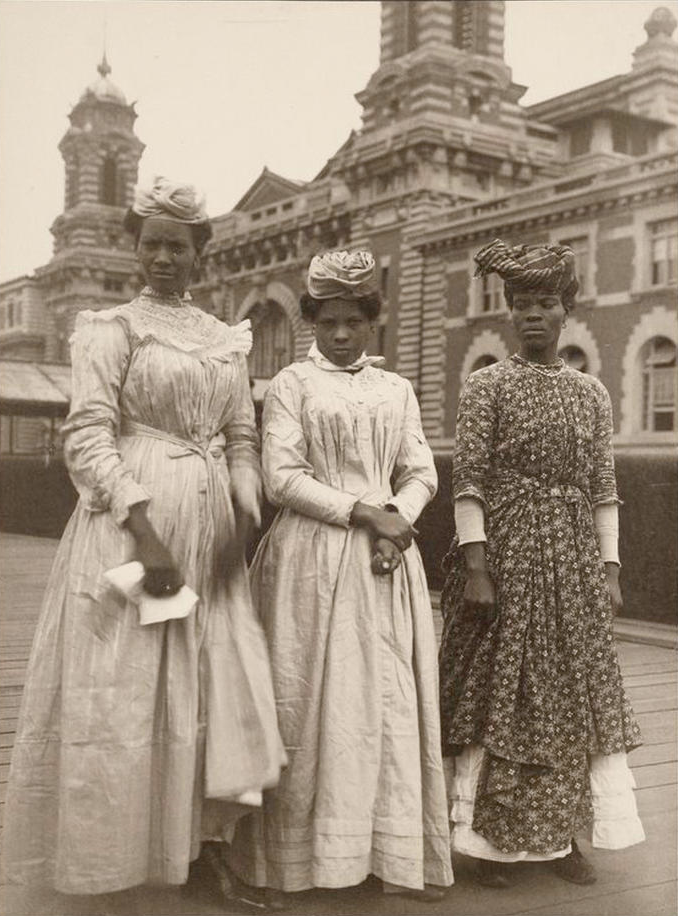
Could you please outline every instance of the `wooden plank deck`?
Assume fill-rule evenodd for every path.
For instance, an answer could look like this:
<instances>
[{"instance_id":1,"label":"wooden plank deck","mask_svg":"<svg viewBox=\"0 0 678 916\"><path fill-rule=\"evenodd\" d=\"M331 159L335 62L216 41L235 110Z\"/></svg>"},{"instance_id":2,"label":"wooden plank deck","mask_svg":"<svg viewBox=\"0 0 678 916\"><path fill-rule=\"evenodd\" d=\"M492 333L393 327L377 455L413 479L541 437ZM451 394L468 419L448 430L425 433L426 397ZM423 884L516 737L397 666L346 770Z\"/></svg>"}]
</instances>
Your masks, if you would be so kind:
<instances>
[{"instance_id":1,"label":"wooden plank deck","mask_svg":"<svg viewBox=\"0 0 678 916\"><path fill-rule=\"evenodd\" d=\"M454 857L456 885L442 903L426 905L425 912L434 916L522 916L676 916L678 905L676 893L677 751L678 670L675 650L659 645L632 642L634 626L626 626L618 648L627 689L643 730L644 745L629 757L638 786L637 799L647 836L646 843L616 853L583 847L600 872L595 886L582 888L557 880L543 864L516 866L519 879L513 888L500 892L478 888L471 879L469 859ZM0 533L0 819L4 803L8 770L24 675L44 585L56 550L57 541ZM236 906L229 909L202 891L170 888L139 888L117 894L80 898L68 897L44 890L3 886L0 901L0 912L6 916L142 916L201 916L240 912ZM367 914L414 916L424 909L401 897L385 897L373 882L338 892L311 891L296 898L291 911L306 916L360 916Z\"/></svg>"}]
</instances>

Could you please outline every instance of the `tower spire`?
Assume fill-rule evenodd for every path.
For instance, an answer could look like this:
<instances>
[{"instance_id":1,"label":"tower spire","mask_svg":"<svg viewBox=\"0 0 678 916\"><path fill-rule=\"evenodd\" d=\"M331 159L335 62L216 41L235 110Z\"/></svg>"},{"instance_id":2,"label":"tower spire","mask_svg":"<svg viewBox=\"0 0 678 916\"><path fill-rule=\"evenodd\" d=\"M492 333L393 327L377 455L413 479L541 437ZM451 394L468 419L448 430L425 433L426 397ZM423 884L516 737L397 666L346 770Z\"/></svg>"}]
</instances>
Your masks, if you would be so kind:
<instances>
[{"instance_id":1,"label":"tower spire","mask_svg":"<svg viewBox=\"0 0 678 916\"><path fill-rule=\"evenodd\" d=\"M104 10L103 29L103 48L102 59L97 69L102 78L106 78L111 72L111 68L108 62L107 57L107 20L106 13Z\"/></svg>"},{"instance_id":2,"label":"tower spire","mask_svg":"<svg viewBox=\"0 0 678 916\"><path fill-rule=\"evenodd\" d=\"M104 49L101 61L97 67L97 70L103 78L107 77L111 72L111 68L107 60L106 51L105 46Z\"/></svg>"}]
</instances>

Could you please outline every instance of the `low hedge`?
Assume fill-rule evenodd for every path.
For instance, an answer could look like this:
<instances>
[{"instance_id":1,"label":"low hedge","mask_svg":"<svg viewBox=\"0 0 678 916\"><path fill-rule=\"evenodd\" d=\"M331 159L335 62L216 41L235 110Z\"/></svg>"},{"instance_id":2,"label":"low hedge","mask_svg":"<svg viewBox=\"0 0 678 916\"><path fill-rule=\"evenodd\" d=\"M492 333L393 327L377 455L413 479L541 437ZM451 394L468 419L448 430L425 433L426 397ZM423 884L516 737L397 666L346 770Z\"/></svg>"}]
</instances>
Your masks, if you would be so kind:
<instances>
[{"instance_id":1,"label":"low hedge","mask_svg":"<svg viewBox=\"0 0 678 916\"><path fill-rule=\"evenodd\" d=\"M624 615L656 622L671 623L676 622L676 570L678 566L678 464L672 452L652 451L617 452L616 461L619 493L624 502L621 514L620 554L622 565L622 584L625 602ZM59 537L75 505L76 495L62 461L53 461L48 468L39 460L23 458L3 458L0 479L0 530L49 537ZM422 514L417 525L419 532L418 539L430 587L439 591L444 583L440 565L454 531L451 491L452 461L450 455L440 455L435 458L440 482L437 496ZM267 504L264 509L264 531L269 526L275 514L274 508Z\"/></svg>"},{"instance_id":2,"label":"low hedge","mask_svg":"<svg viewBox=\"0 0 678 916\"><path fill-rule=\"evenodd\" d=\"M677 607L678 531L678 461L671 450L628 451L618 450L615 459L619 494L624 503L620 512L620 558L622 566L621 580L624 599L624 616L664 623L675 623ZM435 456L439 478L439 492L423 513L417 525L420 532L418 539L430 588L440 590L443 584L441 564L454 531L451 491L452 460L450 455Z\"/></svg>"}]
</instances>

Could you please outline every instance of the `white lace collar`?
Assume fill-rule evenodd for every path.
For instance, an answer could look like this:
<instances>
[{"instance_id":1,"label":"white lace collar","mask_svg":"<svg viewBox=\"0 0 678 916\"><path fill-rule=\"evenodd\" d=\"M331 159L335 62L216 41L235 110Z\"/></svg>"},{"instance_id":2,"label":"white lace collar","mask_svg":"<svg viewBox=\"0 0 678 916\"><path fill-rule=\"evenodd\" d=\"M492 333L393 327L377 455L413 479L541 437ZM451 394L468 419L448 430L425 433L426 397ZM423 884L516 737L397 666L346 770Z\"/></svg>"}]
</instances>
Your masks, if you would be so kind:
<instances>
[{"instance_id":1,"label":"white lace collar","mask_svg":"<svg viewBox=\"0 0 678 916\"><path fill-rule=\"evenodd\" d=\"M215 317L192 305L190 295L170 297L159 296L145 288L137 299L122 308L132 331L139 340L153 339L160 343L188 352L225 359L237 353L249 354L252 346L251 321L246 319L233 326L226 324Z\"/></svg>"},{"instance_id":2,"label":"white lace collar","mask_svg":"<svg viewBox=\"0 0 678 916\"><path fill-rule=\"evenodd\" d=\"M189 304L193 301L190 292L186 291L181 295L174 293L166 295L159 292L147 284L140 292L139 297L149 300L155 304L173 308L181 307Z\"/></svg>"},{"instance_id":3,"label":"white lace collar","mask_svg":"<svg viewBox=\"0 0 678 916\"><path fill-rule=\"evenodd\" d=\"M314 341L309 350L308 356L318 367L327 371L357 371L369 366L384 364L385 360L384 356L368 356L364 351L359 358L349 365L345 366L339 366L335 364L323 355Z\"/></svg>"}]
</instances>

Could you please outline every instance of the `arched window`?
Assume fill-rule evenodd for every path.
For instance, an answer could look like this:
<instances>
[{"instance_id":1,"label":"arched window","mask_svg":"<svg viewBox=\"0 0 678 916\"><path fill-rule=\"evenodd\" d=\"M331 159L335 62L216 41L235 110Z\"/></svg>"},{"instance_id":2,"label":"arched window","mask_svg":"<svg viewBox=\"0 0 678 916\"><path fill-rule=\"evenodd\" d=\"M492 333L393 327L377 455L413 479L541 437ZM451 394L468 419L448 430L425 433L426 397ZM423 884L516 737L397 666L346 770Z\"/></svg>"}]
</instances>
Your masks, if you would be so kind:
<instances>
[{"instance_id":1,"label":"arched window","mask_svg":"<svg viewBox=\"0 0 678 916\"><path fill-rule=\"evenodd\" d=\"M116 160L114 156L108 155L102 164L101 169L99 193L99 202L108 205L114 206L118 205L118 169Z\"/></svg>"},{"instance_id":2,"label":"arched window","mask_svg":"<svg viewBox=\"0 0 678 916\"><path fill-rule=\"evenodd\" d=\"M293 334L290 322L281 306L272 299L254 305L248 314L252 324L253 346L249 356L249 370L252 378L271 379L277 372L292 361L293 353Z\"/></svg>"},{"instance_id":3,"label":"arched window","mask_svg":"<svg viewBox=\"0 0 678 916\"><path fill-rule=\"evenodd\" d=\"M473 372L491 365L497 362L497 358L490 354L484 354L477 358L473 363L470 371Z\"/></svg>"},{"instance_id":4,"label":"arched window","mask_svg":"<svg viewBox=\"0 0 678 916\"><path fill-rule=\"evenodd\" d=\"M564 347L560 350L558 355L563 359L566 364L572 368L582 372L588 372L588 360L586 354L580 347L573 345L569 345Z\"/></svg>"},{"instance_id":5,"label":"arched window","mask_svg":"<svg viewBox=\"0 0 678 916\"><path fill-rule=\"evenodd\" d=\"M676 345L667 337L655 337L646 343L641 354L642 364L642 430L652 432L669 432L676 429L676 417L678 378L676 363Z\"/></svg>"}]
</instances>

